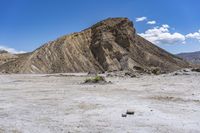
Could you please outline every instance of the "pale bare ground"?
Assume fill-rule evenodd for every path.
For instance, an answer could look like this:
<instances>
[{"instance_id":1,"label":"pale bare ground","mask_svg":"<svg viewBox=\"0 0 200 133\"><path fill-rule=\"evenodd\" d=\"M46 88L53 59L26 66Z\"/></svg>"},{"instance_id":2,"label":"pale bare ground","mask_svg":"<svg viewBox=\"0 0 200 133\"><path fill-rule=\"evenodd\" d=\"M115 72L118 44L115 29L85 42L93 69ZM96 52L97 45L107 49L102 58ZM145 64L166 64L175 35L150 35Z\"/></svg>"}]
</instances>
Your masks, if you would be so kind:
<instances>
[{"instance_id":1,"label":"pale bare ground","mask_svg":"<svg viewBox=\"0 0 200 133\"><path fill-rule=\"evenodd\" d=\"M189 75L175 75L171 74L156 76L142 76L138 78L126 78L112 77L105 79L112 82L112 84L99 85L81 84L86 78L83 74L76 74L76 76L50 75L0 75L0 133L79 133L136 133L200 133L200 74L196 73L189 73ZM126 113L127 109L135 110L135 114L122 117L122 113Z\"/></svg>"}]
</instances>

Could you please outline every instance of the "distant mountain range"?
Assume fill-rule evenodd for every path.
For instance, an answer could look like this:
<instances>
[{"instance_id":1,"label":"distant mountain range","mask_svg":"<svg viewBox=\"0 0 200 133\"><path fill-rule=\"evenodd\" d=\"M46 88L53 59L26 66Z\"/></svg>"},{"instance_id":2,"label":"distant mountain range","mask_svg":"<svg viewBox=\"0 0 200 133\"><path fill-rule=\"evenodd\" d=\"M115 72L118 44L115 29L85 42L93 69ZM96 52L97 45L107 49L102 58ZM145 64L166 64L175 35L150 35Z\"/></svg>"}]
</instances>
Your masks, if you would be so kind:
<instances>
[{"instance_id":1,"label":"distant mountain range","mask_svg":"<svg viewBox=\"0 0 200 133\"><path fill-rule=\"evenodd\" d=\"M3 51L1 55L4 58L6 54L9 55L8 60L2 59L0 66L0 73L52 73L75 72L88 72L121 71L125 70L132 71L139 71L137 70L148 72L156 69L165 72L169 72L184 68L189 66L189 63L171 54L160 48L138 35L132 23L129 19L125 18L108 18L80 32L67 35L61 37L53 41L47 43L32 52L24 54L18 55L11 55Z\"/></svg>"},{"instance_id":2,"label":"distant mountain range","mask_svg":"<svg viewBox=\"0 0 200 133\"><path fill-rule=\"evenodd\" d=\"M185 60L194 64L200 64L200 51L197 52L185 53L183 53L177 54L177 56L184 59Z\"/></svg>"}]
</instances>

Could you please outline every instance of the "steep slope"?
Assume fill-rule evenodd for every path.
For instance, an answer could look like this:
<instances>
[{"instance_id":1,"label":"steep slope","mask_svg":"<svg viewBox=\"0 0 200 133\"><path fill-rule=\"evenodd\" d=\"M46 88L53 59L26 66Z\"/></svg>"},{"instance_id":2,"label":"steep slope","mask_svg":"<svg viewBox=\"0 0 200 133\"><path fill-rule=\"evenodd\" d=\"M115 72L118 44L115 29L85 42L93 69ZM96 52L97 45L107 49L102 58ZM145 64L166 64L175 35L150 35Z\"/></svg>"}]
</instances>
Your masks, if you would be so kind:
<instances>
[{"instance_id":1,"label":"steep slope","mask_svg":"<svg viewBox=\"0 0 200 133\"><path fill-rule=\"evenodd\" d=\"M184 59L185 60L194 64L200 64L200 51L197 52L185 53L176 54L178 55L176 56L180 56L179 57Z\"/></svg>"},{"instance_id":2,"label":"steep slope","mask_svg":"<svg viewBox=\"0 0 200 133\"><path fill-rule=\"evenodd\" d=\"M137 35L132 22L126 18L110 18L93 25L92 27L78 33L73 33L73 34L64 36L46 44L32 52L13 61L8 62L0 66L0 71L16 73L48 73L71 72L85 72L92 71L99 72L104 71L108 71L131 70L129 71L143 70L148 71L155 67L163 71L167 72L176 70L184 67L188 67L188 63L161 49L139 36Z\"/></svg>"}]
</instances>

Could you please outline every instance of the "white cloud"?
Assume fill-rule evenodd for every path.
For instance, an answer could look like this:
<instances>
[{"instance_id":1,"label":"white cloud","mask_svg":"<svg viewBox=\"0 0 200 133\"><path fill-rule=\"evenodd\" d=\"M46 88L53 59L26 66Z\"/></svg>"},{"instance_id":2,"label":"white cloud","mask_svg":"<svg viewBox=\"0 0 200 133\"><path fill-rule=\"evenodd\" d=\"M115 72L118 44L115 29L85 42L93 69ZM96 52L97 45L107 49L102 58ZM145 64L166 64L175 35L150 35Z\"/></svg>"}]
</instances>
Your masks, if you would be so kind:
<instances>
[{"instance_id":1,"label":"white cloud","mask_svg":"<svg viewBox=\"0 0 200 133\"><path fill-rule=\"evenodd\" d=\"M149 21L146 23L152 25L156 24L156 21L152 20L154 21Z\"/></svg>"},{"instance_id":2,"label":"white cloud","mask_svg":"<svg viewBox=\"0 0 200 133\"><path fill-rule=\"evenodd\" d=\"M151 42L157 44L176 44L185 43L185 38L186 40L185 36L180 33L174 32L176 33L170 33L169 29L170 27L169 25L165 24L159 27L155 27L151 29L149 29L144 33L138 34L141 36L145 38Z\"/></svg>"},{"instance_id":3,"label":"white cloud","mask_svg":"<svg viewBox=\"0 0 200 133\"><path fill-rule=\"evenodd\" d=\"M4 46L0 45L0 50L5 50L9 52L10 53L17 54L21 53L25 53L25 51L19 51L13 48L11 48Z\"/></svg>"},{"instance_id":4,"label":"white cloud","mask_svg":"<svg viewBox=\"0 0 200 133\"><path fill-rule=\"evenodd\" d=\"M137 19L136 17L136 22L139 22L147 20L147 17L138 17Z\"/></svg>"},{"instance_id":5,"label":"white cloud","mask_svg":"<svg viewBox=\"0 0 200 133\"><path fill-rule=\"evenodd\" d=\"M200 29L198 32L190 33L186 35L186 38L191 39L196 39L200 41Z\"/></svg>"},{"instance_id":6,"label":"white cloud","mask_svg":"<svg viewBox=\"0 0 200 133\"><path fill-rule=\"evenodd\" d=\"M169 25L165 24L163 24L162 27L169 29L171 27Z\"/></svg>"}]
</instances>

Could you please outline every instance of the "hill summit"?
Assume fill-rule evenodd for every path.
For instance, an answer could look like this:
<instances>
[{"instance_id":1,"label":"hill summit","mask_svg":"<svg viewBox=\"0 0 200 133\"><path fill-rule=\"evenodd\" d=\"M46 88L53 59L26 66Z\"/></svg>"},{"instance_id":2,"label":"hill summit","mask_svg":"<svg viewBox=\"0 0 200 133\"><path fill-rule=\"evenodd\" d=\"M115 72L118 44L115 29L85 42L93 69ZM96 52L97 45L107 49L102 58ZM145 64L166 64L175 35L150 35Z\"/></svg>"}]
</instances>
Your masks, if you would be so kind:
<instances>
[{"instance_id":1,"label":"hill summit","mask_svg":"<svg viewBox=\"0 0 200 133\"><path fill-rule=\"evenodd\" d=\"M74 72L87 72L91 71L95 72L112 71L119 71L123 70L134 71L142 70L143 71L150 71L155 68L157 68L162 71L167 72L174 71L184 67L188 67L188 63L158 47L150 42L141 37L137 34L132 22L126 18L109 18L94 25L89 28L77 33L70 34L59 38L54 41L49 42L32 52L21 55L17 58L0 65L0 72L19 73L51 73Z\"/></svg>"}]
</instances>

